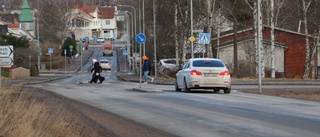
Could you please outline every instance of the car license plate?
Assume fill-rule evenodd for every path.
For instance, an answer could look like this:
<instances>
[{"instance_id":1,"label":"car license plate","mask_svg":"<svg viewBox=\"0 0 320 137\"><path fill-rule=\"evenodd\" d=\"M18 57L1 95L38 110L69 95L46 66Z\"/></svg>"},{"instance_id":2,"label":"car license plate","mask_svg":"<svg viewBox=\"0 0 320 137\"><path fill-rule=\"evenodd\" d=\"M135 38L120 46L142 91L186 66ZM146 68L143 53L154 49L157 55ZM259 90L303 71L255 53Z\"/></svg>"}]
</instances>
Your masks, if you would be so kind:
<instances>
[{"instance_id":1,"label":"car license plate","mask_svg":"<svg viewBox=\"0 0 320 137\"><path fill-rule=\"evenodd\" d=\"M217 75L213 73L204 73L204 76L207 77L216 77Z\"/></svg>"}]
</instances>

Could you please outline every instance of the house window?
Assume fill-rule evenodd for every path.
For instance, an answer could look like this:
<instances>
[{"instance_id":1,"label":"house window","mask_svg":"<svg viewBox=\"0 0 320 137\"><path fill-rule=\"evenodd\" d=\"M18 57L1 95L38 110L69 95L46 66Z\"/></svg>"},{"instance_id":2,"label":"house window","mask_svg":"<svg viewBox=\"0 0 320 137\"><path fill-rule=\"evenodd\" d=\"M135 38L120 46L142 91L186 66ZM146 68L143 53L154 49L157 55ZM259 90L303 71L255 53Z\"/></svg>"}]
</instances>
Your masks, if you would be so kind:
<instances>
[{"instance_id":1,"label":"house window","mask_svg":"<svg viewBox=\"0 0 320 137\"><path fill-rule=\"evenodd\" d=\"M106 20L105 23L106 21L106 25L110 25L110 20Z\"/></svg>"}]
</instances>

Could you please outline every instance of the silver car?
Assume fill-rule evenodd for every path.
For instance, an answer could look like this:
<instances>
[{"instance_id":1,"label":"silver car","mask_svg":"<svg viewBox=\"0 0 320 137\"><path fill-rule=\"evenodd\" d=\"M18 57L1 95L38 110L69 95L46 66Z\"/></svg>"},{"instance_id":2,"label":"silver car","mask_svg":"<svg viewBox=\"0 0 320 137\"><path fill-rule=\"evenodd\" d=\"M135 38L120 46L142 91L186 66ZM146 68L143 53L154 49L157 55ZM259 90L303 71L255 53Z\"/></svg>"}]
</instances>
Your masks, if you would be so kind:
<instances>
[{"instance_id":1,"label":"silver car","mask_svg":"<svg viewBox=\"0 0 320 137\"><path fill-rule=\"evenodd\" d=\"M230 73L226 66L225 65L221 60L212 58L195 58L187 61L184 65L182 69L176 73L175 91L179 91L190 92L190 89L213 89L214 92L219 92L221 89L224 90L224 93L229 94L231 91L231 80Z\"/></svg>"},{"instance_id":2,"label":"silver car","mask_svg":"<svg viewBox=\"0 0 320 137\"><path fill-rule=\"evenodd\" d=\"M159 63L157 64L158 68L158 71L162 72L168 75L172 73L174 74L176 73L179 66L180 65L176 65L176 59L160 59Z\"/></svg>"},{"instance_id":3,"label":"silver car","mask_svg":"<svg viewBox=\"0 0 320 137\"><path fill-rule=\"evenodd\" d=\"M111 70L111 62L110 61L105 59L101 59L100 61L99 59L100 66L101 66L103 70Z\"/></svg>"},{"instance_id":4,"label":"silver car","mask_svg":"<svg viewBox=\"0 0 320 137\"><path fill-rule=\"evenodd\" d=\"M101 37L100 36L97 40L98 43L104 43L105 41L105 39Z\"/></svg>"}]
</instances>

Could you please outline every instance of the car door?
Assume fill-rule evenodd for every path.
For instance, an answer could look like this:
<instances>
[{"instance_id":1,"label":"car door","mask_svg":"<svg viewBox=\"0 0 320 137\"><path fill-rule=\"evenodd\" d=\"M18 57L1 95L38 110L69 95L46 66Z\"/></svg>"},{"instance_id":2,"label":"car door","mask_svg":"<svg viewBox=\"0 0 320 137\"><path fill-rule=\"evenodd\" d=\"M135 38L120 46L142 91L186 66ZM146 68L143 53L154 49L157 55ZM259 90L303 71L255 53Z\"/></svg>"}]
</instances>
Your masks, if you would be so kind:
<instances>
[{"instance_id":1,"label":"car door","mask_svg":"<svg viewBox=\"0 0 320 137\"><path fill-rule=\"evenodd\" d=\"M189 62L185 63L182 69L178 71L178 73L176 75L177 83L179 88L183 88L184 84L183 86L184 82L184 78L186 74L187 70L188 72L189 66Z\"/></svg>"}]
</instances>

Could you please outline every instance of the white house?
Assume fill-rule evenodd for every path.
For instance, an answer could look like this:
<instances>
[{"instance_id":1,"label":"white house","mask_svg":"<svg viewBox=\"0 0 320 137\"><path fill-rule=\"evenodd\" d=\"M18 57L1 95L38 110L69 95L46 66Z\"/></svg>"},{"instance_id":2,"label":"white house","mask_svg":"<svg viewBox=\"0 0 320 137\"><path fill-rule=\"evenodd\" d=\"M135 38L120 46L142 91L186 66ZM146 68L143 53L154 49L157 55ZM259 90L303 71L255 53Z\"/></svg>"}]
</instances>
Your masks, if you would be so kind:
<instances>
[{"instance_id":1,"label":"white house","mask_svg":"<svg viewBox=\"0 0 320 137\"><path fill-rule=\"evenodd\" d=\"M82 6L76 5L72 7L74 8L70 11L70 29L75 35L76 39L81 39L87 37L88 37L90 41L95 41L98 37L102 37L106 39L110 39L113 38L115 33L117 32L116 21L114 14L116 10L116 8L111 6L106 6L100 7L96 5L92 6L93 5L84 5Z\"/></svg>"}]
</instances>

